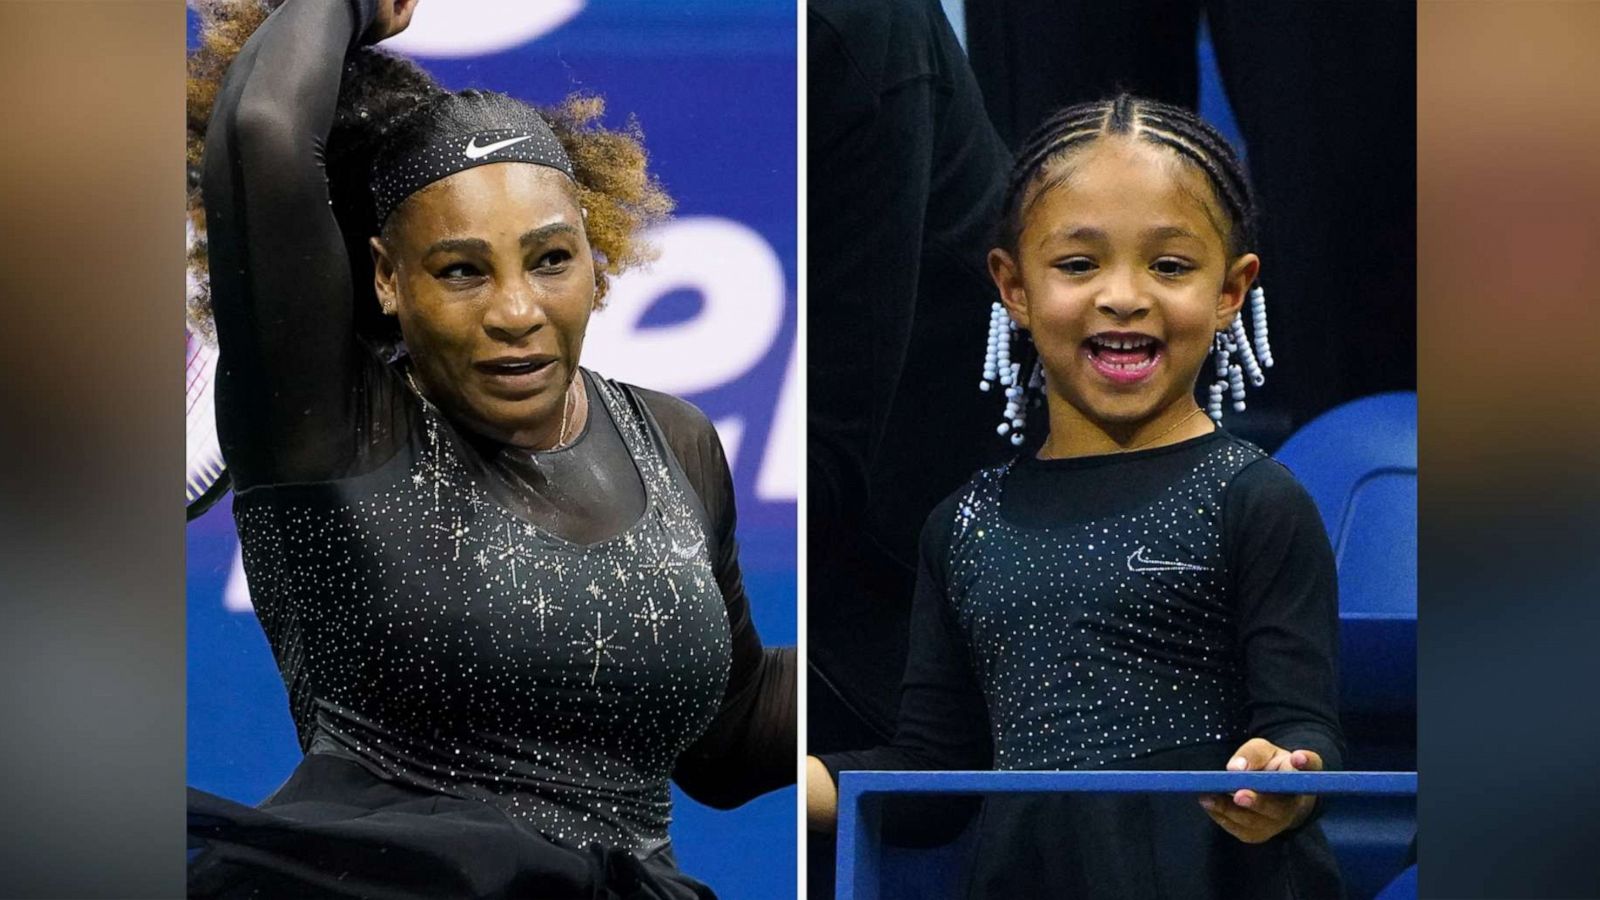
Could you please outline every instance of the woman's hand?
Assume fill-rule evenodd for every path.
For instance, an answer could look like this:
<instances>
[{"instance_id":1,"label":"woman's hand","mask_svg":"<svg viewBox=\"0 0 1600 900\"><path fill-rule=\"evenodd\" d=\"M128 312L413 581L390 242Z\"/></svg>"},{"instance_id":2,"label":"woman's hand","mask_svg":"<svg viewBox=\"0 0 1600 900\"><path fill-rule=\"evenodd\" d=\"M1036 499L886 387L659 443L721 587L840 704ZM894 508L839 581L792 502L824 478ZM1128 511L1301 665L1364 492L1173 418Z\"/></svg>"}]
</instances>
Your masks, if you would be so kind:
<instances>
[{"instance_id":1,"label":"woman's hand","mask_svg":"<svg viewBox=\"0 0 1600 900\"><path fill-rule=\"evenodd\" d=\"M1262 843L1303 822L1311 812L1316 800L1314 795L1263 794L1250 790L1240 790L1230 794L1207 795L1200 799L1200 804L1218 825L1241 841L1252 844ZM1287 750L1261 738L1254 738L1242 745L1227 765L1228 771L1322 771L1323 763L1319 754L1309 750Z\"/></svg>"},{"instance_id":2,"label":"woman's hand","mask_svg":"<svg viewBox=\"0 0 1600 900\"><path fill-rule=\"evenodd\" d=\"M376 18L363 39L363 43L373 44L403 32L409 26L413 14L420 0L378 0L378 9Z\"/></svg>"}]
</instances>

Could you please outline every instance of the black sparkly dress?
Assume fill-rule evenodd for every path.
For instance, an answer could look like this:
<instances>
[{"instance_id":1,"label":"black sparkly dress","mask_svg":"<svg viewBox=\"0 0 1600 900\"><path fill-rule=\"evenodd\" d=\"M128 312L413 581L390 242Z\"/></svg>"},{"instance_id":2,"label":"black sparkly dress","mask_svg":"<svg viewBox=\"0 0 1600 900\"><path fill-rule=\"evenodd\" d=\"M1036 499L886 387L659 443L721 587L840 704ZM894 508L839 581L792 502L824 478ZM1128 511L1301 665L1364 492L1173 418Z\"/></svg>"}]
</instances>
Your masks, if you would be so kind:
<instances>
[{"instance_id":1,"label":"black sparkly dress","mask_svg":"<svg viewBox=\"0 0 1600 900\"><path fill-rule=\"evenodd\" d=\"M984 472L934 510L926 528L902 708L894 742L873 750L824 756L829 771L928 769L1068 770L1082 769L1220 770L1242 742L1257 735L1287 748L1316 750L1330 770L1340 766L1342 742L1335 709L1336 588L1333 557L1313 503L1288 472L1255 448L1220 431L1174 445L1126 454L1044 461L1027 457ZM983 802L968 896L1016 898L1271 898L1340 896L1337 871L1315 822L1257 846L1243 844L1213 824L1192 796L996 796Z\"/></svg>"},{"instance_id":2,"label":"black sparkly dress","mask_svg":"<svg viewBox=\"0 0 1600 900\"><path fill-rule=\"evenodd\" d=\"M217 382L219 436L237 489L234 511L253 603L282 674L305 759L281 788L256 808L191 789L189 894L222 897L710 897L709 889L676 869L668 837L671 780L701 802L727 808L793 781L795 660L792 649L762 649L738 567L731 477L715 431L702 413L681 400L581 372L589 412L583 430L558 451L528 452L459 429L410 385L407 362L376 353L356 334L350 257L329 206L322 154L346 53L371 21L374 3L287 0L252 37L228 73L208 132L204 176L212 296L221 353Z\"/></svg>"}]
</instances>

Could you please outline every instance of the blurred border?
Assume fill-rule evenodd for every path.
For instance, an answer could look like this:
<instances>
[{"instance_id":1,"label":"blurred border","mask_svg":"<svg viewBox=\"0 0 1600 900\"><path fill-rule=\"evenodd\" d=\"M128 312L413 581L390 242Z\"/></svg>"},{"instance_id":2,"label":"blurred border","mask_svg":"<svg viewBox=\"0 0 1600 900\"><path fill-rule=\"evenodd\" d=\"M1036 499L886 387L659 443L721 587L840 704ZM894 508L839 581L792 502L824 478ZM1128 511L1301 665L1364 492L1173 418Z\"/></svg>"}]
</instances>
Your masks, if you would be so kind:
<instances>
[{"instance_id":1,"label":"blurred border","mask_svg":"<svg viewBox=\"0 0 1600 900\"><path fill-rule=\"evenodd\" d=\"M0 670L0 761L6 809L0 819L0 897L174 897L183 895L184 671L183 517L177 489L183 474L183 408L179 400L182 269L184 3L175 0L65 3L0 1L0 78L5 97L0 153L0 388L5 414L0 429Z\"/></svg>"},{"instance_id":2,"label":"blurred border","mask_svg":"<svg viewBox=\"0 0 1600 900\"><path fill-rule=\"evenodd\" d=\"M1600 858L1592 843L1600 828L1600 705L1593 697L1600 654L1600 366L1600 292L1594 268L1600 257L1600 2L1427 0L1419 5L1419 273L1421 505L1420 514L1420 885L1424 897L1592 897L1600 895Z\"/></svg>"}]
</instances>

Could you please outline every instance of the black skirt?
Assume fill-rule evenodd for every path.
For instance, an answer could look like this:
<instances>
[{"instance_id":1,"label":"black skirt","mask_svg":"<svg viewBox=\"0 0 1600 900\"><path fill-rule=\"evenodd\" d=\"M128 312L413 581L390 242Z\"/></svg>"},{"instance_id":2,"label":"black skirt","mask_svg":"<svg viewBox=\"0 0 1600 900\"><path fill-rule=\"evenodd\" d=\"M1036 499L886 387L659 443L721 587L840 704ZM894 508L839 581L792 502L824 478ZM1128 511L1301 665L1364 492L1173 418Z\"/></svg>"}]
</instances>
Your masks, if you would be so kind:
<instances>
[{"instance_id":1,"label":"black skirt","mask_svg":"<svg viewBox=\"0 0 1600 900\"><path fill-rule=\"evenodd\" d=\"M315 752L306 757L283 786L257 808L191 788L188 792L188 896L208 898L370 898L374 900L411 900L415 898L534 898L559 900L716 900L709 888L678 871L668 848L644 858L594 845L580 849L555 842L487 802L445 796L386 781L352 760Z\"/></svg>"}]
</instances>

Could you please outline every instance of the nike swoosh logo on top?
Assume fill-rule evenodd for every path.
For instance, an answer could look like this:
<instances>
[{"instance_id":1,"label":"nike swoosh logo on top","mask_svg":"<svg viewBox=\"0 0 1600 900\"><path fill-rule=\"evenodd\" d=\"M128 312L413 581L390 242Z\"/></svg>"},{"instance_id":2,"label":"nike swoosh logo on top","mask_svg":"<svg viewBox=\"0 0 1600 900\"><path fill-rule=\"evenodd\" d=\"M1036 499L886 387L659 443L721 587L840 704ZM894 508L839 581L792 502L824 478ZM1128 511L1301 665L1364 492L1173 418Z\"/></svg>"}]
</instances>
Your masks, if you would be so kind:
<instances>
[{"instance_id":1,"label":"nike swoosh logo on top","mask_svg":"<svg viewBox=\"0 0 1600 900\"><path fill-rule=\"evenodd\" d=\"M500 150L525 140L531 139L532 135L525 135L499 141L480 147L476 145L476 136L471 140L465 150L465 156L469 159L479 159Z\"/></svg>"},{"instance_id":2,"label":"nike swoosh logo on top","mask_svg":"<svg viewBox=\"0 0 1600 900\"><path fill-rule=\"evenodd\" d=\"M1188 571L1212 571L1209 567L1176 561L1168 561L1146 558L1145 553L1147 548L1141 544L1128 558L1127 563L1129 571L1138 572Z\"/></svg>"}]
</instances>

